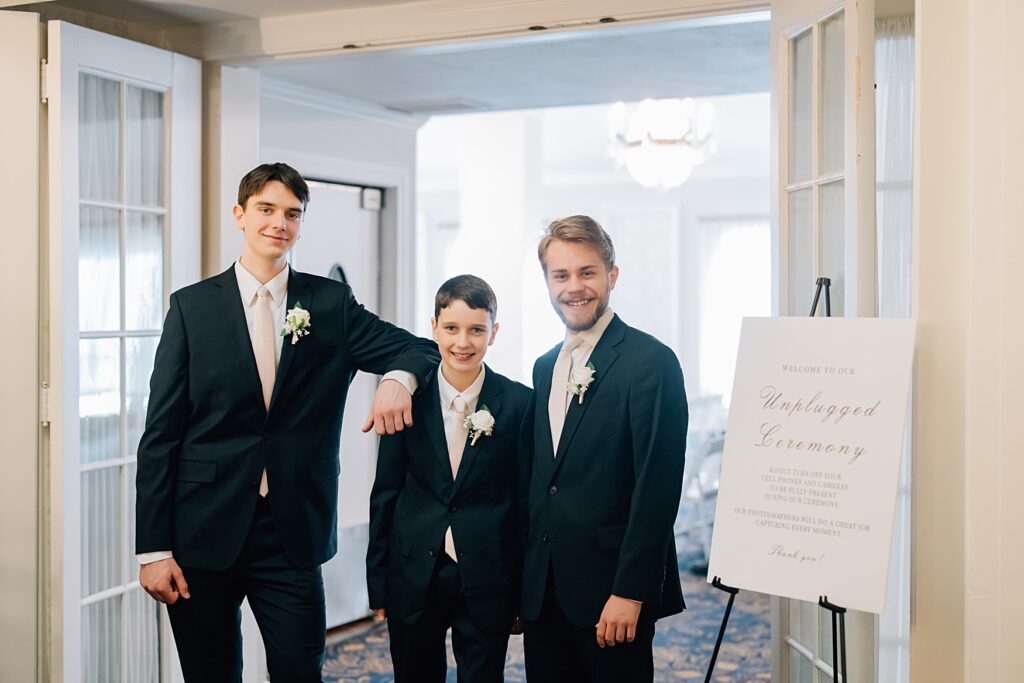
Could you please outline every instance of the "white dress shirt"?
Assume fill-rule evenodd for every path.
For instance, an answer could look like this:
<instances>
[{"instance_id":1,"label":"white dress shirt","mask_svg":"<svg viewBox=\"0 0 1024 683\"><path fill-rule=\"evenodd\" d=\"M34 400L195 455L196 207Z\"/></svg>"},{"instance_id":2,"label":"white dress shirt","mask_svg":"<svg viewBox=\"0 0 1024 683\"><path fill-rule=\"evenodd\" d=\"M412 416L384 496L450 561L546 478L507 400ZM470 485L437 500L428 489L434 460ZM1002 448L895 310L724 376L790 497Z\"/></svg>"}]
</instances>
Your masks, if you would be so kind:
<instances>
[{"instance_id":1,"label":"white dress shirt","mask_svg":"<svg viewBox=\"0 0 1024 683\"><path fill-rule=\"evenodd\" d=\"M485 374L485 367L481 365L479 374L465 391L460 392L445 379L442 364L437 373L439 388L439 394L445 433L445 444L451 444L459 415L453 404L460 395L465 404L465 410L463 414L463 419L476 411L477 405ZM453 560L457 561L457 556L450 526L445 533L445 551ZM449 459L453 456L449 450ZM456 473L453 472L453 481Z\"/></svg>"},{"instance_id":2,"label":"white dress shirt","mask_svg":"<svg viewBox=\"0 0 1024 683\"><path fill-rule=\"evenodd\" d=\"M591 328L577 332L566 329L565 345L576 346L573 341L578 342L579 350L574 352L574 357L580 359L580 366L586 366L593 352L614 316L613 310L609 306ZM553 377L551 391L562 391L565 396L566 412L568 408L568 402L573 396L569 391L567 383L562 382L560 387L556 386L558 379Z\"/></svg>"},{"instance_id":3,"label":"white dress shirt","mask_svg":"<svg viewBox=\"0 0 1024 683\"><path fill-rule=\"evenodd\" d=\"M271 313L277 328L283 328L287 309L287 295L290 266L286 265L284 269L264 285L239 262L235 261L234 268L251 345L254 341L254 321L258 290L262 287L266 287L270 296ZM386 373L381 380L392 379L402 384L411 394L415 393L418 383L415 376L409 372L396 370ZM136 555L138 562L142 565L173 557L172 551L155 551ZM275 365L280 364L284 336L275 335Z\"/></svg>"},{"instance_id":4,"label":"white dress shirt","mask_svg":"<svg viewBox=\"0 0 1024 683\"><path fill-rule=\"evenodd\" d=\"M444 424L446 443L450 440L451 435L456 419L456 413L452 405L456 397L461 395L467 406L466 415L470 415L477 410L477 403L484 380L485 368L482 364L478 376L466 390L460 392L451 385L445 378L441 369L438 370L437 375L441 407Z\"/></svg>"}]
</instances>

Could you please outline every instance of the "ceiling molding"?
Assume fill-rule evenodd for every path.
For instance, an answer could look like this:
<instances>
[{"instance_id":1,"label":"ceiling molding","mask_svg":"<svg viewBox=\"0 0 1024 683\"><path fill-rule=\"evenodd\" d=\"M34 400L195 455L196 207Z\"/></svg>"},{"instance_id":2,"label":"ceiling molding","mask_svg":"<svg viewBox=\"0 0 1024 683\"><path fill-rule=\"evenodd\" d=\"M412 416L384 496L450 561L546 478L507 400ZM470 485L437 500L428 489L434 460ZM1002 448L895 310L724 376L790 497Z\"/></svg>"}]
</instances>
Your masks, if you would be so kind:
<instances>
[{"instance_id":1,"label":"ceiling molding","mask_svg":"<svg viewBox=\"0 0 1024 683\"><path fill-rule=\"evenodd\" d=\"M260 80L260 93L262 97L294 105L304 106L339 115L347 118L388 124L417 130L430 117L395 110L369 102L301 85L294 84L274 78L263 76Z\"/></svg>"},{"instance_id":2,"label":"ceiling molding","mask_svg":"<svg viewBox=\"0 0 1024 683\"><path fill-rule=\"evenodd\" d=\"M467 3L462 0L429 0L405 4L335 10L208 25L204 26L204 60L239 65L286 59L307 58L454 42L538 35L537 26L550 33L716 16L730 22L729 15L761 11L769 7L769 0L492 0Z\"/></svg>"}]
</instances>

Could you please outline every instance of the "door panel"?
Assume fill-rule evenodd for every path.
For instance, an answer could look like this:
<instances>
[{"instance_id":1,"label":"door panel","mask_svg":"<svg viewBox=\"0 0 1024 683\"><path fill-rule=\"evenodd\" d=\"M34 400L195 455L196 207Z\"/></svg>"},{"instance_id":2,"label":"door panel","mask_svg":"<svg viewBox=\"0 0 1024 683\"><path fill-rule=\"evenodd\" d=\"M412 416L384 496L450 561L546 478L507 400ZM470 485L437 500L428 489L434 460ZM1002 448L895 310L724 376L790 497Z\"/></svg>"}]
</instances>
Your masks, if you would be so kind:
<instances>
[{"instance_id":1,"label":"door panel","mask_svg":"<svg viewBox=\"0 0 1024 683\"><path fill-rule=\"evenodd\" d=\"M774 198L774 213L777 223L777 310L784 315L808 315L817 277L831 278L831 315L873 315L875 311L874 188L874 101L873 96L874 0L847 2L831 0L773 0L772 13ZM776 680L813 683L832 681L831 618L815 604L777 598L778 606L773 611L774 652L773 671ZM875 617L851 612L847 617L847 640L852 682L875 680Z\"/></svg>"},{"instance_id":2,"label":"door panel","mask_svg":"<svg viewBox=\"0 0 1024 683\"><path fill-rule=\"evenodd\" d=\"M51 491L50 560L63 569L62 580L49 586L53 645L49 657L54 681L169 681L171 643L162 608L141 591L134 554L134 481L136 449L144 424L152 359L170 292L195 280L199 273L199 228L200 66L197 60L61 22L48 22L49 280L50 379L55 407L50 432ZM182 151L172 159L166 152L172 141Z\"/></svg>"},{"instance_id":3,"label":"door panel","mask_svg":"<svg viewBox=\"0 0 1024 683\"><path fill-rule=\"evenodd\" d=\"M323 566L328 629L369 615L369 605L365 581L365 559L368 540L369 496L375 473L377 437L360 431L370 407L378 380L376 376L358 372L350 387L342 429L340 454L342 469L339 486L338 554ZM362 193L378 191L344 185L313 181L309 183L311 196L299 239L292 253L292 264L298 270L345 281L351 286L356 299L372 312L379 311L379 246L380 230L379 211L362 208Z\"/></svg>"}]
</instances>

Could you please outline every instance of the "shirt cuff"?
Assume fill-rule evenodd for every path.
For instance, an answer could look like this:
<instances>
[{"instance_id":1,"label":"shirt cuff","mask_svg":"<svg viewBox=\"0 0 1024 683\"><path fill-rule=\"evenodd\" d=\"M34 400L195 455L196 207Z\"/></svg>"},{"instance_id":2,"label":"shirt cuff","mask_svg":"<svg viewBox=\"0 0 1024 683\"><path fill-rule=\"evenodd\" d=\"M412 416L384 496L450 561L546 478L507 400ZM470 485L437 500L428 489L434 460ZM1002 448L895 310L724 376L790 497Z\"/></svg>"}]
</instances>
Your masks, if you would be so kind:
<instances>
[{"instance_id":1,"label":"shirt cuff","mask_svg":"<svg viewBox=\"0 0 1024 683\"><path fill-rule=\"evenodd\" d=\"M418 382L415 375L411 372L399 370L394 370L387 373L382 377L381 382L388 380L395 380L404 386L411 394L415 394L418 387Z\"/></svg>"},{"instance_id":2,"label":"shirt cuff","mask_svg":"<svg viewBox=\"0 0 1024 683\"><path fill-rule=\"evenodd\" d=\"M155 551L146 553L138 554L136 556L137 560L140 565L146 565L158 561L168 559L172 559L173 557L172 551Z\"/></svg>"}]
</instances>

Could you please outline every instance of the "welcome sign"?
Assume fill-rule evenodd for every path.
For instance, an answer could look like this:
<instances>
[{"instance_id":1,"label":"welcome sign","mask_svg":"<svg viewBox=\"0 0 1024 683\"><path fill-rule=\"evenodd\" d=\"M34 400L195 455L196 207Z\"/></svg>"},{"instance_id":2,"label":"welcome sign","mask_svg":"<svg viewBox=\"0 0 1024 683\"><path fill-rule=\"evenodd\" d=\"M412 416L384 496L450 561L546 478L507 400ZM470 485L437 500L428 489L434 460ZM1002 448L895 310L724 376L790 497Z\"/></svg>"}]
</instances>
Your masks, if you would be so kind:
<instances>
[{"instance_id":1,"label":"welcome sign","mask_svg":"<svg viewBox=\"0 0 1024 683\"><path fill-rule=\"evenodd\" d=\"M746 318L743 323L726 437L709 572L730 586L810 601L826 594L834 604L879 614L883 608L914 345L914 321L867 318L790 318Z\"/></svg>"}]
</instances>

